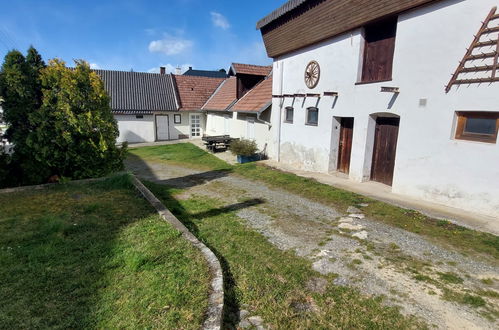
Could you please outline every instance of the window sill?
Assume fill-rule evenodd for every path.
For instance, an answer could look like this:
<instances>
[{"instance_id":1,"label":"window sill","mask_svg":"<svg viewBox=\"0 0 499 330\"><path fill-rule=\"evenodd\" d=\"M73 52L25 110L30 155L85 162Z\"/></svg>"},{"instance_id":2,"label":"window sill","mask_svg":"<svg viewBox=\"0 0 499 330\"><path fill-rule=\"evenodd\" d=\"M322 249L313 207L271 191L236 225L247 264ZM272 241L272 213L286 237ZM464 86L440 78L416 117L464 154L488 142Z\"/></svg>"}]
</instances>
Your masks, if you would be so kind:
<instances>
[{"instance_id":1,"label":"window sill","mask_svg":"<svg viewBox=\"0 0 499 330\"><path fill-rule=\"evenodd\" d=\"M284 122L282 123L293 124L293 121L282 121Z\"/></svg>"},{"instance_id":2,"label":"window sill","mask_svg":"<svg viewBox=\"0 0 499 330\"><path fill-rule=\"evenodd\" d=\"M363 85L379 83L392 81L393 79L391 78L389 79L381 80L371 81L367 81L363 82L365 81L356 82L355 85Z\"/></svg>"},{"instance_id":3,"label":"window sill","mask_svg":"<svg viewBox=\"0 0 499 330\"><path fill-rule=\"evenodd\" d=\"M497 138L497 137L492 138L488 137L473 136L465 135L467 136L460 135L462 136L457 136L456 135L455 140L464 141L478 142L492 144L496 144Z\"/></svg>"},{"instance_id":4,"label":"window sill","mask_svg":"<svg viewBox=\"0 0 499 330\"><path fill-rule=\"evenodd\" d=\"M316 126L314 127L318 126L318 123L305 123L306 126Z\"/></svg>"}]
</instances>

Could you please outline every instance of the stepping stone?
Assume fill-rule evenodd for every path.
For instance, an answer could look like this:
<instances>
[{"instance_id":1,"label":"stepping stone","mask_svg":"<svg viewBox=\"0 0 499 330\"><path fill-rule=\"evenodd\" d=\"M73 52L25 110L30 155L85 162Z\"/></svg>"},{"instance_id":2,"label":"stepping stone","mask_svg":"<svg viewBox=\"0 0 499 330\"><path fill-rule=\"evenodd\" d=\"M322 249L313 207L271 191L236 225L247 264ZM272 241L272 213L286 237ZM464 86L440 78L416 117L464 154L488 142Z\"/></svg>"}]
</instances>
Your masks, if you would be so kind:
<instances>
[{"instance_id":1,"label":"stepping stone","mask_svg":"<svg viewBox=\"0 0 499 330\"><path fill-rule=\"evenodd\" d=\"M315 256L318 257L328 257L330 252L329 250L322 250Z\"/></svg>"},{"instance_id":2,"label":"stepping stone","mask_svg":"<svg viewBox=\"0 0 499 330\"><path fill-rule=\"evenodd\" d=\"M349 218L350 217L361 219L365 218L365 215L361 213L358 213L354 214L349 214Z\"/></svg>"},{"instance_id":3,"label":"stepping stone","mask_svg":"<svg viewBox=\"0 0 499 330\"><path fill-rule=\"evenodd\" d=\"M251 327L251 323L246 320L242 320L244 321L239 322L238 327L243 329Z\"/></svg>"},{"instance_id":4,"label":"stepping stone","mask_svg":"<svg viewBox=\"0 0 499 330\"><path fill-rule=\"evenodd\" d=\"M342 223L338 225L338 228L343 229L351 230L354 231L358 231L364 229L364 226L360 225L358 225L347 223Z\"/></svg>"},{"instance_id":5,"label":"stepping stone","mask_svg":"<svg viewBox=\"0 0 499 330\"><path fill-rule=\"evenodd\" d=\"M351 223L353 222L353 218L349 217L341 217L339 220L340 223Z\"/></svg>"},{"instance_id":6,"label":"stepping stone","mask_svg":"<svg viewBox=\"0 0 499 330\"><path fill-rule=\"evenodd\" d=\"M349 206L347 210L347 213L351 214L353 213L356 214L354 213L359 213L363 212L359 209L353 206Z\"/></svg>"},{"instance_id":7,"label":"stepping stone","mask_svg":"<svg viewBox=\"0 0 499 330\"><path fill-rule=\"evenodd\" d=\"M261 317L257 316L253 316L248 318L248 321L255 326L261 326L263 322L263 319Z\"/></svg>"},{"instance_id":8,"label":"stepping stone","mask_svg":"<svg viewBox=\"0 0 499 330\"><path fill-rule=\"evenodd\" d=\"M248 317L249 311L245 310L240 310L239 313L239 319L242 320L246 318L247 315Z\"/></svg>"},{"instance_id":9,"label":"stepping stone","mask_svg":"<svg viewBox=\"0 0 499 330\"><path fill-rule=\"evenodd\" d=\"M317 261L312 264L312 269L324 275L335 272L337 270L334 264L327 259L324 258Z\"/></svg>"},{"instance_id":10,"label":"stepping stone","mask_svg":"<svg viewBox=\"0 0 499 330\"><path fill-rule=\"evenodd\" d=\"M367 239L368 235L369 234L365 231L359 231L361 232L354 233L352 236L360 239L363 240Z\"/></svg>"}]
</instances>

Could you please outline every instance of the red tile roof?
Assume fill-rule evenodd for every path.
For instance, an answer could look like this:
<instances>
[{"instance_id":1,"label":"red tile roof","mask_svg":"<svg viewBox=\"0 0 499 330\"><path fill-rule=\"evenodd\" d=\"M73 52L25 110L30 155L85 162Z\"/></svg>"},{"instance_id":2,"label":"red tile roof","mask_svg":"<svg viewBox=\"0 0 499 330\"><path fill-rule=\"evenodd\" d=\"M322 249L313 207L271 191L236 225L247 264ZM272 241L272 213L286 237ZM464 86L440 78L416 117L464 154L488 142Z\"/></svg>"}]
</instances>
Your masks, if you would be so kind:
<instances>
[{"instance_id":1,"label":"red tile roof","mask_svg":"<svg viewBox=\"0 0 499 330\"><path fill-rule=\"evenodd\" d=\"M242 74L255 75L268 76L272 69L272 66L268 66L252 65L248 64L232 63L231 69L232 68L235 74Z\"/></svg>"},{"instance_id":2,"label":"red tile roof","mask_svg":"<svg viewBox=\"0 0 499 330\"><path fill-rule=\"evenodd\" d=\"M213 110L224 111L236 101L237 97L236 91L237 91L237 77L230 77L223 82L211 97L201 109L208 110Z\"/></svg>"},{"instance_id":3,"label":"red tile roof","mask_svg":"<svg viewBox=\"0 0 499 330\"><path fill-rule=\"evenodd\" d=\"M200 110L206 102L224 80L223 78L213 78L196 76L174 75L180 101L180 110Z\"/></svg>"},{"instance_id":4,"label":"red tile roof","mask_svg":"<svg viewBox=\"0 0 499 330\"><path fill-rule=\"evenodd\" d=\"M231 109L231 111L240 112L258 112L265 109L271 104L272 100L272 75L269 75L268 78L259 83L239 100Z\"/></svg>"}]
</instances>

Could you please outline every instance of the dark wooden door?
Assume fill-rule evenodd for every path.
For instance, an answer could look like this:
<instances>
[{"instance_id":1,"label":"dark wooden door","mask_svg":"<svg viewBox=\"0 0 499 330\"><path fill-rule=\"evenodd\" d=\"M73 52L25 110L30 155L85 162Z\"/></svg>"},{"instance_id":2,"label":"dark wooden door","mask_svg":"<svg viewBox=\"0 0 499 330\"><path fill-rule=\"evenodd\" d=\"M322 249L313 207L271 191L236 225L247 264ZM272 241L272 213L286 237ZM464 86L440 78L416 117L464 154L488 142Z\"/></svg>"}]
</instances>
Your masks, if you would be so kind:
<instances>
[{"instance_id":1,"label":"dark wooden door","mask_svg":"<svg viewBox=\"0 0 499 330\"><path fill-rule=\"evenodd\" d=\"M392 185L395 162L396 150L399 126L399 118L377 118L376 123L372 166L371 173L371 180L383 183L388 185Z\"/></svg>"},{"instance_id":2,"label":"dark wooden door","mask_svg":"<svg viewBox=\"0 0 499 330\"><path fill-rule=\"evenodd\" d=\"M338 162L338 166L337 164L338 171L348 174L349 172L352 144L353 132L353 128L354 118L341 118L341 123L339 143Z\"/></svg>"}]
</instances>

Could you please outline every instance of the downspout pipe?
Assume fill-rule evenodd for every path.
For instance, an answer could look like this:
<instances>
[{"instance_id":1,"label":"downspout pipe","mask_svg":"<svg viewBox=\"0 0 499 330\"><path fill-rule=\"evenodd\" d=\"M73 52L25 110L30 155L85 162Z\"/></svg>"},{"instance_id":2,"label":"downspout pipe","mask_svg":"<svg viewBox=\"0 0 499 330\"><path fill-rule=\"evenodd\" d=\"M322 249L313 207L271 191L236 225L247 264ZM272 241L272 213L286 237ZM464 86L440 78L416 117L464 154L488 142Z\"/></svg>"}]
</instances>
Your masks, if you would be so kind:
<instances>
[{"instance_id":1,"label":"downspout pipe","mask_svg":"<svg viewBox=\"0 0 499 330\"><path fill-rule=\"evenodd\" d=\"M284 100L282 97L279 101L278 123L277 127L278 131L277 138L277 162L280 162L281 157L280 152L281 154L281 137L282 115L282 109L284 104ZM279 87L279 91L278 95L282 95L283 87L283 74L284 64L283 62L278 60L279 73L280 75L279 79L280 83Z\"/></svg>"}]
</instances>

